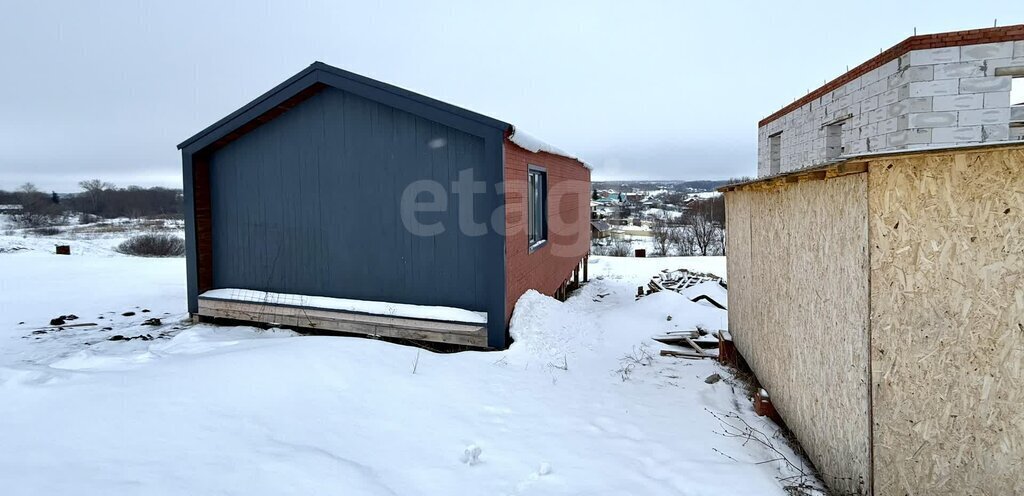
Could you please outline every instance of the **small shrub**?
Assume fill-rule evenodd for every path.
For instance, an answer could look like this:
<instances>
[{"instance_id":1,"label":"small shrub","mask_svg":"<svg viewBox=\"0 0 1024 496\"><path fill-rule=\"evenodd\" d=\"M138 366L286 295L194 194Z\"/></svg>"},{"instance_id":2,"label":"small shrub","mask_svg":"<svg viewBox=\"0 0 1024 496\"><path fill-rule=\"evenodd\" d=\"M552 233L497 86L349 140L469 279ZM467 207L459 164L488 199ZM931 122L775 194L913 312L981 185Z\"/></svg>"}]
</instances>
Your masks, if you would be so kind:
<instances>
[{"instance_id":1,"label":"small shrub","mask_svg":"<svg viewBox=\"0 0 1024 496\"><path fill-rule=\"evenodd\" d=\"M630 242L625 240L615 240L612 244L608 246L608 256L617 257L628 257L632 252L632 246Z\"/></svg>"},{"instance_id":2,"label":"small shrub","mask_svg":"<svg viewBox=\"0 0 1024 496\"><path fill-rule=\"evenodd\" d=\"M119 245L116 249L117 252L127 255L149 257L176 257L184 255L185 251L185 247L184 240L175 236L163 234L144 234L130 238Z\"/></svg>"},{"instance_id":3,"label":"small shrub","mask_svg":"<svg viewBox=\"0 0 1024 496\"><path fill-rule=\"evenodd\" d=\"M32 229L32 233L37 235L44 236L53 236L61 234L61 230L55 227L43 227Z\"/></svg>"},{"instance_id":4,"label":"small shrub","mask_svg":"<svg viewBox=\"0 0 1024 496\"><path fill-rule=\"evenodd\" d=\"M39 213L23 211L24 212L11 216L16 225L25 228L30 228L47 227L59 225L65 225L67 220L66 216L59 214Z\"/></svg>"},{"instance_id":5,"label":"small shrub","mask_svg":"<svg viewBox=\"0 0 1024 496\"><path fill-rule=\"evenodd\" d=\"M79 214L78 219L78 224L83 225L92 224L100 221L101 219L100 217L95 215L83 212Z\"/></svg>"}]
</instances>

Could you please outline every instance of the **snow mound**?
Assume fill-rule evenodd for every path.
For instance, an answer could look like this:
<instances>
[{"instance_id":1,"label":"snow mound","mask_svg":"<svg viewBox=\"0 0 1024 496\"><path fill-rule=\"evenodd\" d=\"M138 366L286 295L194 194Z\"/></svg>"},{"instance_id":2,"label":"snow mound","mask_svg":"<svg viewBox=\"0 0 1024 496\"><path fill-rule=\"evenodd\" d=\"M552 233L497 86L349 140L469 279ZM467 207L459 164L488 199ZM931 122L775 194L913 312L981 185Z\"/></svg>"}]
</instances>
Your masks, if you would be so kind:
<instances>
[{"instance_id":1,"label":"snow mound","mask_svg":"<svg viewBox=\"0 0 1024 496\"><path fill-rule=\"evenodd\" d=\"M562 364L566 357L574 355L578 348L582 346L582 338L587 328L588 317L577 312L574 307L530 289L516 303L510 324L510 333L514 341L508 351L508 357L522 357L528 360L532 359L552 364ZM591 340L594 332L589 332Z\"/></svg>"},{"instance_id":2,"label":"snow mound","mask_svg":"<svg viewBox=\"0 0 1024 496\"><path fill-rule=\"evenodd\" d=\"M247 326L227 327L208 325L197 325L182 331L166 342L154 344L149 349L166 354L200 354L236 345L244 341L263 339L286 338L300 336L294 331L275 328L265 330Z\"/></svg>"},{"instance_id":3,"label":"snow mound","mask_svg":"<svg viewBox=\"0 0 1024 496\"><path fill-rule=\"evenodd\" d=\"M666 321L669 316L673 317L672 323L678 323L687 327L698 326L712 330L727 329L728 318L727 312L712 306L690 301L686 296L672 291L662 291L645 296L637 301L632 311L649 315L657 315Z\"/></svg>"},{"instance_id":4,"label":"snow mound","mask_svg":"<svg viewBox=\"0 0 1024 496\"><path fill-rule=\"evenodd\" d=\"M691 300L703 295L708 296L724 306L728 303L728 294L726 289L717 281L706 281L684 289L681 293L687 298ZM703 303L701 304L712 305L709 303Z\"/></svg>"},{"instance_id":5,"label":"snow mound","mask_svg":"<svg viewBox=\"0 0 1024 496\"><path fill-rule=\"evenodd\" d=\"M579 162L588 169L594 168L585 161L577 156L554 146L518 129L513 126L513 132L509 139L517 145L531 152L536 153L544 152L572 159Z\"/></svg>"},{"instance_id":6,"label":"snow mound","mask_svg":"<svg viewBox=\"0 0 1024 496\"><path fill-rule=\"evenodd\" d=\"M92 370L122 371L128 370L152 361L156 356L148 351L137 355L119 356L98 354L88 350L83 350L55 362L49 366L56 369L83 371Z\"/></svg>"}]
</instances>

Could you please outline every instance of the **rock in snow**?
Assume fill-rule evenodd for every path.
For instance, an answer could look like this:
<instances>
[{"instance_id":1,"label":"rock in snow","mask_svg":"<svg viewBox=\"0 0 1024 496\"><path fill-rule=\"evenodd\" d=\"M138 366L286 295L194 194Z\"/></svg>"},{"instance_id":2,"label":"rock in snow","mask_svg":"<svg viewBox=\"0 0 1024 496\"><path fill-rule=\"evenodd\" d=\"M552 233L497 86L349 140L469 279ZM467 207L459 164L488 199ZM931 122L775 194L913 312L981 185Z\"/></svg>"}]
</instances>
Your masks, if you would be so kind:
<instances>
[{"instance_id":1,"label":"rock in snow","mask_svg":"<svg viewBox=\"0 0 1024 496\"><path fill-rule=\"evenodd\" d=\"M482 448L476 445L470 445L465 448L461 461L464 463L472 466L477 464L480 462L479 458L482 452Z\"/></svg>"},{"instance_id":2,"label":"rock in snow","mask_svg":"<svg viewBox=\"0 0 1024 496\"><path fill-rule=\"evenodd\" d=\"M552 469L550 464L546 462L542 462L539 467L538 470L538 475L543 476L547 475L551 473Z\"/></svg>"}]
</instances>

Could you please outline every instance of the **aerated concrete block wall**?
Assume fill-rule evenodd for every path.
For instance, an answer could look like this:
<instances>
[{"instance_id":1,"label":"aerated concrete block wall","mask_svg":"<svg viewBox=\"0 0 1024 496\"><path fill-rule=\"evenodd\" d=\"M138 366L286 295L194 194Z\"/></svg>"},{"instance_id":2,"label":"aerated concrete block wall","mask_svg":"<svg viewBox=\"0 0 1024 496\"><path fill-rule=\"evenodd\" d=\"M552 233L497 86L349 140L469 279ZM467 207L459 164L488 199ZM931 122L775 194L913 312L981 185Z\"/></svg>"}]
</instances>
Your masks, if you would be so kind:
<instances>
[{"instance_id":1,"label":"aerated concrete block wall","mask_svg":"<svg viewBox=\"0 0 1024 496\"><path fill-rule=\"evenodd\" d=\"M925 147L1023 139L1020 126L1011 129L1010 122L1024 122L1024 106L1011 107L1010 94L1013 76L995 74L998 68L1024 67L1024 40L910 50L824 93L820 89L813 93L822 93L786 113L769 117L759 126L758 177L820 164L842 156ZM837 129L828 127L841 122L841 153L829 153L828 147L835 147L835 138L827 140L830 131L835 135ZM772 170L770 137L779 135L778 170ZM925 36L908 39L904 44L917 40ZM955 35L960 33L947 33L936 37Z\"/></svg>"}]
</instances>

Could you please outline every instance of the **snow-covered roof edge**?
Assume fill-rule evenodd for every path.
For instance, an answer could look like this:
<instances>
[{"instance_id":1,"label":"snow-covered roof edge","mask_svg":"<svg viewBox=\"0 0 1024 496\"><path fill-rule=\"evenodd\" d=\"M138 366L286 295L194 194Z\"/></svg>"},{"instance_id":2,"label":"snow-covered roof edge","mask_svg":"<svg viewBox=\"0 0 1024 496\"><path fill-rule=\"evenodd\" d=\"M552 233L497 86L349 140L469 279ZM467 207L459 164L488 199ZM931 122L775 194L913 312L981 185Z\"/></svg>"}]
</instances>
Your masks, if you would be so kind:
<instances>
[{"instance_id":1,"label":"snow-covered roof edge","mask_svg":"<svg viewBox=\"0 0 1024 496\"><path fill-rule=\"evenodd\" d=\"M508 138L515 144L533 153L544 152L576 160L589 170L594 170L591 165L581 158L558 148L516 128L513 124L511 134Z\"/></svg>"}]
</instances>

